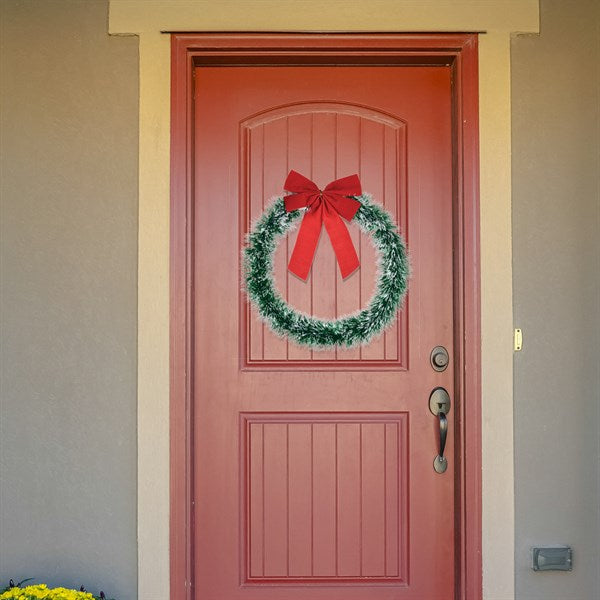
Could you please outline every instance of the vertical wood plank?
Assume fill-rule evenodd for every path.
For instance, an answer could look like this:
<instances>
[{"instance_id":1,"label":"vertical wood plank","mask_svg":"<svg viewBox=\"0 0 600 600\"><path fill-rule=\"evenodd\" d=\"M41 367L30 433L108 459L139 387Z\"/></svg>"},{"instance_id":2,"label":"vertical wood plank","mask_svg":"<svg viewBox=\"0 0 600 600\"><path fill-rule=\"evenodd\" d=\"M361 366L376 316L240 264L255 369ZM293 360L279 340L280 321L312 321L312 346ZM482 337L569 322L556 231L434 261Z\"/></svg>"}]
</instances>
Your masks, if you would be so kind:
<instances>
[{"instance_id":1,"label":"vertical wood plank","mask_svg":"<svg viewBox=\"0 0 600 600\"><path fill-rule=\"evenodd\" d=\"M408 415L404 415L402 419L395 424L396 428L398 444L397 452L398 458L398 467L397 471L398 475L398 512L399 516L398 537L398 572L400 576L407 577L408 571L409 555L410 551L408 530L409 528L409 464Z\"/></svg>"},{"instance_id":2,"label":"vertical wood plank","mask_svg":"<svg viewBox=\"0 0 600 600\"><path fill-rule=\"evenodd\" d=\"M337 567L339 577L354 577L359 576L361 567L360 550L361 535L360 516L361 491L360 486L360 425L355 423L338 423L337 428L337 464L338 558Z\"/></svg>"},{"instance_id":3,"label":"vertical wood plank","mask_svg":"<svg viewBox=\"0 0 600 600\"><path fill-rule=\"evenodd\" d=\"M312 426L313 431L312 450L313 489L312 494L313 516L313 576L335 576L336 568L336 471L335 448L335 424L329 423L317 423Z\"/></svg>"},{"instance_id":4,"label":"vertical wood plank","mask_svg":"<svg viewBox=\"0 0 600 600\"><path fill-rule=\"evenodd\" d=\"M312 267L313 295L313 315L321 318L332 319L336 317L336 281L338 268L331 242L326 231L323 226ZM322 189L330 182L335 179L336 165L336 158L335 154L336 146L336 126L335 115L331 113L313 113L312 169L313 175L312 180ZM335 360L335 350L313 351L313 360Z\"/></svg>"},{"instance_id":5,"label":"vertical wood plank","mask_svg":"<svg viewBox=\"0 0 600 600\"><path fill-rule=\"evenodd\" d=\"M249 185L248 196L249 200L247 230L249 232L254 221L259 218L264 209L264 198L263 171L264 129L262 125L249 130ZM256 309L249 305L248 332L250 339L249 348L250 360L263 360L263 322L259 319Z\"/></svg>"},{"instance_id":6,"label":"vertical wood plank","mask_svg":"<svg viewBox=\"0 0 600 600\"><path fill-rule=\"evenodd\" d=\"M383 204L383 155L384 125L367 119L362 119L361 154L361 176L363 189L372 195L375 202ZM374 293L375 283L377 276L377 253L374 248L371 237L362 233L361 248L362 253L361 262L361 295L363 307L367 305ZM382 360L384 356L384 341L382 335L362 348L362 360Z\"/></svg>"},{"instance_id":7,"label":"vertical wood plank","mask_svg":"<svg viewBox=\"0 0 600 600\"><path fill-rule=\"evenodd\" d=\"M287 576L287 548L288 544L287 535L287 428L285 424L270 423L264 426L264 547L264 576Z\"/></svg>"},{"instance_id":8,"label":"vertical wood plank","mask_svg":"<svg viewBox=\"0 0 600 600\"><path fill-rule=\"evenodd\" d=\"M385 425L380 423L365 423L361 425L362 463L362 576L382 576L385 572L385 475L384 467L385 457L384 435Z\"/></svg>"},{"instance_id":9,"label":"vertical wood plank","mask_svg":"<svg viewBox=\"0 0 600 600\"><path fill-rule=\"evenodd\" d=\"M293 115L289 119L288 161L289 169L294 170L310 178L312 164L311 158L312 146L312 118L310 114ZM306 282L288 272L287 276L289 299L289 304L296 309L307 314L311 314L311 297L312 273L310 273ZM309 360L311 356L311 349L289 342L288 355L290 360ZM300 220L296 229L288 235L288 244L290 257L295 244Z\"/></svg>"},{"instance_id":10,"label":"vertical wood plank","mask_svg":"<svg viewBox=\"0 0 600 600\"><path fill-rule=\"evenodd\" d=\"M410 257L410 241L408 238L408 165L407 134L406 127L401 127L397 132L397 143L396 141L398 173L397 177L398 211L397 222L399 230L407 245L408 251ZM406 302L402 311L397 320L398 334L399 359L402 364L407 365L408 353L408 320L406 306Z\"/></svg>"},{"instance_id":11,"label":"vertical wood plank","mask_svg":"<svg viewBox=\"0 0 600 600\"><path fill-rule=\"evenodd\" d=\"M383 166L384 171L383 178L383 186L384 188L382 200L384 207L390 214L398 226L398 204L399 204L397 149L397 130L387 127L384 129ZM384 355L386 360L394 361L398 359L398 317L396 317L391 325L384 335Z\"/></svg>"},{"instance_id":12,"label":"vertical wood plank","mask_svg":"<svg viewBox=\"0 0 600 600\"><path fill-rule=\"evenodd\" d=\"M249 438L248 442L249 462L248 484L249 490L249 530L248 534L249 550L249 573L251 577L261 577L264 573L264 564L263 560L264 542L263 534L264 530L264 501L263 442L263 425L254 423L249 425Z\"/></svg>"},{"instance_id":13,"label":"vertical wood plank","mask_svg":"<svg viewBox=\"0 0 600 600\"><path fill-rule=\"evenodd\" d=\"M274 197L282 194L287 170L287 119L277 119L264 124L264 195L265 203L269 203ZM285 239L281 239L274 257L274 276L277 289L287 301L287 278L286 245ZM264 360L287 360L287 340L275 335L264 325Z\"/></svg>"},{"instance_id":14,"label":"vertical wood plank","mask_svg":"<svg viewBox=\"0 0 600 600\"><path fill-rule=\"evenodd\" d=\"M311 446L311 424L298 424L289 424L288 477L288 490L289 512L288 522L289 540L289 575L298 577L311 575L311 549L312 545L311 510L311 455L309 450Z\"/></svg>"},{"instance_id":15,"label":"vertical wood plank","mask_svg":"<svg viewBox=\"0 0 600 600\"><path fill-rule=\"evenodd\" d=\"M353 115L337 115L336 153L337 157L336 169L338 178L359 173L360 138L359 125L360 119ZM338 268L336 273L337 283L337 293L338 298L336 318L358 311L360 307L360 267L359 270L343 280ZM358 360L360 356L359 348L349 349L340 349L336 351L338 359L345 360ZM352 241L357 252L359 248L360 229L356 223L349 223L348 227Z\"/></svg>"},{"instance_id":16,"label":"vertical wood plank","mask_svg":"<svg viewBox=\"0 0 600 600\"><path fill-rule=\"evenodd\" d=\"M385 521L386 530L385 537L386 544L385 553L385 576L399 576L399 549L400 541L399 520L400 510L398 482L399 467L398 423L385 423L385 508L386 512Z\"/></svg>"}]
</instances>

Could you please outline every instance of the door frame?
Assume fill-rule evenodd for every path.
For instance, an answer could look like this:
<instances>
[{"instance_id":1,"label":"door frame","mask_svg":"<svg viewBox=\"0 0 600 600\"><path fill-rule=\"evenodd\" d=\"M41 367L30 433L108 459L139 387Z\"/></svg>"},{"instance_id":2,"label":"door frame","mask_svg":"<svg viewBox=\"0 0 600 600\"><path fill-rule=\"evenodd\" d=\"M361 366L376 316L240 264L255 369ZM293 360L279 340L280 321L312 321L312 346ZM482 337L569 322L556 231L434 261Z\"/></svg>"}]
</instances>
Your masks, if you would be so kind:
<instances>
[{"instance_id":1,"label":"door frame","mask_svg":"<svg viewBox=\"0 0 600 600\"><path fill-rule=\"evenodd\" d=\"M172 600L194 600L194 532L193 361L194 295L193 266L193 110L194 69L197 65L248 64L325 64L332 56L349 64L409 64L450 65L453 79L453 242L454 246L455 386L456 524L455 562L456 566L456 599L475 600L482 597L481 530L481 375L480 326L478 64L476 34L326 34L311 33L291 34L210 34L173 34L171 38L171 196L170 293L170 583Z\"/></svg>"}]
</instances>

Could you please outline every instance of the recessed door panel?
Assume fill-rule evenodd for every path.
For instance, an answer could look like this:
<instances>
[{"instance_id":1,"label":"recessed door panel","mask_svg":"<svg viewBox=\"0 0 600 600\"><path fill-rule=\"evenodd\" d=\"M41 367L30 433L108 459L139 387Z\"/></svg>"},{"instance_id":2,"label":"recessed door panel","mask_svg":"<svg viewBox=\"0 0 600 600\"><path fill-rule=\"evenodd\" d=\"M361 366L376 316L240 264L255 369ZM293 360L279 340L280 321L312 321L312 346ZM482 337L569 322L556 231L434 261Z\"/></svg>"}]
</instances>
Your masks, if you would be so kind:
<instances>
[{"instance_id":1,"label":"recessed door panel","mask_svg":"<svg viewBox=\"0 0 600 600\"><path fill-rule=\"evenodd\" d=\"M252 117L241 124L241 136L243 219L247 231L269 203L282 194L280 174L294 169L323 184L348 174L358 173L364 190L389 211L403 233L407 222L406 181L406 123L392 116L363 106L346 103L321 102L296 104L278 108ZM377 273L377 256L369 237L360 231L356 224L349 224L350 233L361 262L361 269L353 276L342 280L328 237L321 237L313 267L305 283L286 270L296 238L297 230L281 241L274 258L274 276L281 295L291 305L309 315L333 319L353 313L365 307L372 297ZM247 368L353 368L357 369L406 368L407 338L406 310L379 339L364 347L316 351L305 348L274 335L257 317L255 310L246 304L244 339L244 361Z\"/></svg>"},{"instance_id":2,"label":"recessed door panel","mask_svg":"<svg viewBox=\"0 0 600 600\"><path fill-rule=\"evenodd\" d=\"M369 585L375 582L402 584L407 582L406 546L408 539L406 492L408 480L408 417L407 413L367 414L244 413L241 417L241 435L244 442L241 504L245 507L241 554L244 558L245 583L316 584L359 583Z\"/></svg>"}]
</instances>

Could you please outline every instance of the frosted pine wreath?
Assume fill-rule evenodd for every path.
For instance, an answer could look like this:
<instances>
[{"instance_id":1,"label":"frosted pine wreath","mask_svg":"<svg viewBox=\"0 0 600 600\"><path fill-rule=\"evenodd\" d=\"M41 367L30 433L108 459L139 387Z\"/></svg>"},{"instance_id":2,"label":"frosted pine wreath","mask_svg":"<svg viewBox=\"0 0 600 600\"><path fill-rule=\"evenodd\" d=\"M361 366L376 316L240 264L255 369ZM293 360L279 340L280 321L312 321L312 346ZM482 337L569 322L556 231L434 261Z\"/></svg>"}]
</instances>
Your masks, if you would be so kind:
<instances>
[{"instance_id":1,"label":"frosted pine wreath","mask_svg":"<svg viewBox=\"0 0 600 600\"><path fill-rule=\"evenodd\" d=\"M366 344L382 333L393 321L406 293L409 273L409 267L405 245L389 213L373 202L369 195L363 194L358 176L354 175L334 181L321 191L313 182L292 170L283 186L285 190L293 193L278 198L259 218L248 237L248 242L244 250L243 261L246 293L261 317L275 334L287 337L299 344L316 349L324 349L338 346L347 348ZM330 320L313 317L298 311L288 305L275 287L273 272L273 257L279 240L303 217L288 269L305 281L308 275L323 224L331 240L342 276L346 277L358 268L359 262L348 231L341 217L349 221L354 219L362 231L371 235L379 257L378 265L379 269L375 292L367 307L353 314Z\"/></svg>"}]
</instances>

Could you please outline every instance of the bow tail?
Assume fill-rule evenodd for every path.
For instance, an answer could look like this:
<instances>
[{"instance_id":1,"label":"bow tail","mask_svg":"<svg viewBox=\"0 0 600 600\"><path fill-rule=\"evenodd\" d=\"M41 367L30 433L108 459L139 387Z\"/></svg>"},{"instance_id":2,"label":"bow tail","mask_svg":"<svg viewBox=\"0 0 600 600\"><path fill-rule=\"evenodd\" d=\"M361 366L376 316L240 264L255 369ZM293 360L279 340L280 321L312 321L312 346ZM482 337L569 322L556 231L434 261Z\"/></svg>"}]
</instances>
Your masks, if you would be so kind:
<instances>
[{"instance_id":1,"label":"bow tail","mask_svg":"<svg viewBox=\"0 0 600 600\"><path fill-rule=\"evenodd\" d=\"M345 224L337 212L332 210L327 207L324 211L324 224L332 244L335 253L342 277L345 278L354 272L360 265L350 234Z\"/></svg>"},{"instance_id":2,"label":"bow tail","mask_svg":"<svg viewBox=\"0 0 600 600\"><path fill-rule=\"evenodd\" d=\"M313 260L317 244L319 239L322 226L322 204L318 209L307 211L302 220L298 233L296 242L288 265L288 269L304 281L307 279Z\"/></svg>"}]
</instances>

